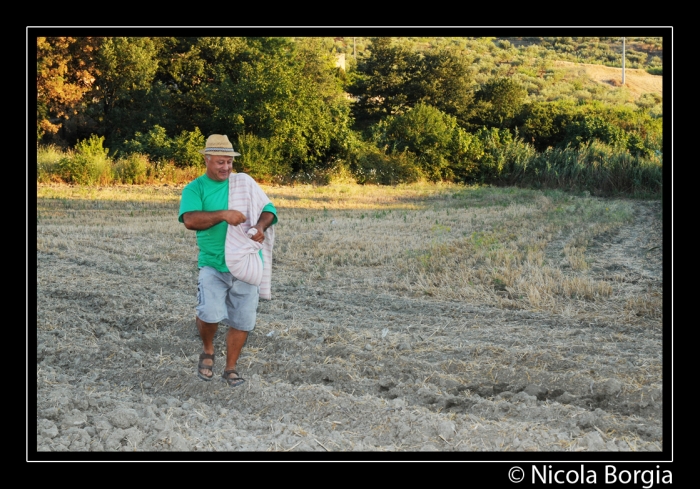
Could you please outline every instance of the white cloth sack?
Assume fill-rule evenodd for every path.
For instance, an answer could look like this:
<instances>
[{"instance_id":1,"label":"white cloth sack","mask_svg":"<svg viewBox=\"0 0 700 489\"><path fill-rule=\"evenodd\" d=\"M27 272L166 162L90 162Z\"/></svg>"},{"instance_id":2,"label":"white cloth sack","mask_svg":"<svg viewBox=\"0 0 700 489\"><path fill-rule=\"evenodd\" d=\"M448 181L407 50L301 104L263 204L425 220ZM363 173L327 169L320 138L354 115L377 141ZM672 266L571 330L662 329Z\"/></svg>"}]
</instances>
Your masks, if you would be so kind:
<instances>
[{"instance_id":1,"label":"white cloth sack","mask_svg":"<svg viewBox=\"0 0 700 489\"><path fill-rule=\"evenodd\" d=\"M229 177L229 209L241 212L246 218L246 222L236 226L228 226L225 244L225 260L231 274L237 279L253 285L260 286L260 298L267 300L271 299L271 286L272 252L274 244L274 226L270 226L265 232L265 238L263 244L253 241L246 233L252 226L256 224L265 205L271 202L259 185L249 175L242 173L232 173ZM263 260L260 259L259 252L262 248Z\"/></svg>"}]
</instances>

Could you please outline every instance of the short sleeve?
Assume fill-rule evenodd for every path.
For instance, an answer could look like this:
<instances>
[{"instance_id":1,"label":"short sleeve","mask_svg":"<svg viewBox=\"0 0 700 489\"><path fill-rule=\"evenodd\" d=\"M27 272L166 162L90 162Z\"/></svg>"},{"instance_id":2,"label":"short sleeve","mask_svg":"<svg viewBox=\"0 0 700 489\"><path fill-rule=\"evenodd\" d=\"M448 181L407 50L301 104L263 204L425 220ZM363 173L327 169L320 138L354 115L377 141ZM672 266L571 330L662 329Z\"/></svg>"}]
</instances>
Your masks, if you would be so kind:
<instances>
[{"instance_id":1,"label":"short sleeve","mask_svg":"<svg viewBox=\"0 0 700 489\"><path fill-rule=\"evenodd\" d=\"M203 205L201 196L194 188L194 181L193 184L188 185L183 189L181 197L178 219L180 223L184 222L182 217L184 213L194 211L199 211L203 210Z\"/></svg>"},{"instance_id":2,"label":"short sleeve","mask_svg":"<svg viewBox=\"0 0 700 489\"><path fill-rule=\"evenodd\" d=\"M274 214L274 218L272 224L270 225L272 225L276 224L278 220L277 216L277 212L276 209L272 203L271 202L267 204L263 208L262 212L269 212Z\"/></svg>"}]
</instances>

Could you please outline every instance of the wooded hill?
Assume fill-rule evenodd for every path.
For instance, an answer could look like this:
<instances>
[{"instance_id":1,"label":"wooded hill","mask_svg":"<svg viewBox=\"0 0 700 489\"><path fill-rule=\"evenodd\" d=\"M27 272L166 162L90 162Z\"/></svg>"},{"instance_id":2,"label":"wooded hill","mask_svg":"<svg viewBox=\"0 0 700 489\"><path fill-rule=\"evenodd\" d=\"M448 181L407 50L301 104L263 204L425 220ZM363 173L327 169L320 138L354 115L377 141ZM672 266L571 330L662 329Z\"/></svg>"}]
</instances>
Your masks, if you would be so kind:
<instances>
[{"instance_id":1,"label":"wooded hill","mask_svg":"<svg viewBox=\"0 0 700 489\"><path fill-rule=\"evenodd\" d=\"M455 46L465 50L473 47L472 41L479 41L483 43L490 43L501 49L515 49L518 53L532 57L541 56L554 60L603 65L613 67L621 67L622 51L622 37L589 37L487 37L483 38L453 37L405 37L400 39L414 49L419 51L448 46ZM662 37L625 37L625 59L627 68L648 70L652 74L662 75L663 41ZM335 37L334 48L338 53L342 53L349 57L353 56L362 58L368 55L367 47L372 39L365 37Z\"/></svg>"},{"instance_id":2,"label":"wooded hill","mask_svg":"<svg viewBox=\"0 0 700 489\"><path fill-rule=\"evenodd\" d=\"M634 93L614 77L601 83L588 75L584 64L621 65L622 42L620 38L386 38L154 37L38 37L37 42L37 145L70 149L82 140L82 148L104 145L110 157L146 154L148 162L185 167L202 163L197 152L208 133L227 133L241 153L240 166L263 180L322 172L342 167L352 172L358 180L397 182L418 179L462 181L487 180L503 171L495 151L535 154L550 150L578 149L592 143L605 145L604 151L627 153L636 158L659 158L662 152L662 92ZM662 38L626 38L626 67L661 80Z\"/></svg>"}]
</instances>

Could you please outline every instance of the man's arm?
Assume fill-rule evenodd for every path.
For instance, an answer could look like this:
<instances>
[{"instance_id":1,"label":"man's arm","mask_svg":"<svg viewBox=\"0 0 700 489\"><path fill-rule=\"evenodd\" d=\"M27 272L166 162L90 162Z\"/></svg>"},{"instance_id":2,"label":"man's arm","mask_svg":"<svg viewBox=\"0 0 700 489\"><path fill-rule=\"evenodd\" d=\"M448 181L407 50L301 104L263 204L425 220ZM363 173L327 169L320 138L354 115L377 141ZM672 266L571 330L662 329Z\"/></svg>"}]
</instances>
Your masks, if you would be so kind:
<instances>
[{"instance_id":1,"label":"man's arm","mask_svg":"<svg viewBox=\"0 0 700 489\"><path fill-rule=\"evenodd\" d=\"M251 239L261 244L264 240L264 232L267 228L271 226L275 218L275 214L271 212L262 212L258 221L256 225L251 227L254 228L258 230L258 231Z\"/></svg>"},{"instance_id":2,"label":"man's arm","mask_svg":"<svg viewBox=\"0 0 700 489\"><path fill-rule=\"evenodd\" d=\"M218 211L193 211L187 212L182 215L183 222L186 228L190 230L205 230L225 220L230 225L236 226L246 221L245 217L241 212L234 210L222 210Z\"/></svg>"}]
</instances>

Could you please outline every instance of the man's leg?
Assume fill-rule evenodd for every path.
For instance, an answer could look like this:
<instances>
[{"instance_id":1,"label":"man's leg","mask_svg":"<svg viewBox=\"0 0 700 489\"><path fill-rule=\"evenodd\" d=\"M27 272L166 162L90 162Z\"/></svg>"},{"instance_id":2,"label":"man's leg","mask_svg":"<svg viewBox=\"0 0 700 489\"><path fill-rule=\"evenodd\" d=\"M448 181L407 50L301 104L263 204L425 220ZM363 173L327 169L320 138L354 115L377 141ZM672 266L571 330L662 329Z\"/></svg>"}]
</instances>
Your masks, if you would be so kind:
<instances>
[{"instance_id":1,"label":"man's leg","mask_svg":"<svg viewBox=\"0 0 700 489\"><path fill-rule=\"evenodd\" d=\"M214 355L214 347L213 340L218 327L218 323L208 323L203 321L197 316L196 323L200 337L203 343L203 349L204 353ZM199 369L200 373L210 378L213 376L213 370ZM206 358L202 360L202 364L213 367L214 361L210 359Z\"/></svg>"},{"instance_id":2,"label":"man's leg","mask_svg":"<svg viewBox=\"0 0 700 489\"><path fill-rule=\"evenodd\" d=\"M243 331L230 327L229 327L226 338L227 350L226 366L225 370L227 371L236 369L236 365L242 349L246 341L248 335L248 331Z\"/></svg>"},{"instance_id":3,"label":"man's leg","mask_svg":"<svg viewBox=\"0 0 700 489\"><path fill-rule=\"evenodd\" d=\"M230 274L223 274L210 267L202 267L199 272L198 285L198 304L196 308L196 323L203 346L204 354L214 355L214 338L220 321L226 318L226 296L231 285ZM201 366L208 366L213 367L215 358L211 358L200 358ZM210 379L213 375L213 371L205 368L199 368L199 373Z\"/></svg>"},{"instance_id":4,"label":"man's leg","mask_svg":"<svg viewBox=\"0 0 700 489\"><path fill-rule=\"evenodd\" d=\"M228 318L229 319L222 321L229 326L226 339L227 347L227 358L225 371L235 370L242 349L248 336L249 331L253 330L255 326L257 308L259 297L259 287L245 283L239 280L234 279L227 298ZM227 376L229 381L236 378L236 374L230 372Z\"/></svg>"}]
</instances>

